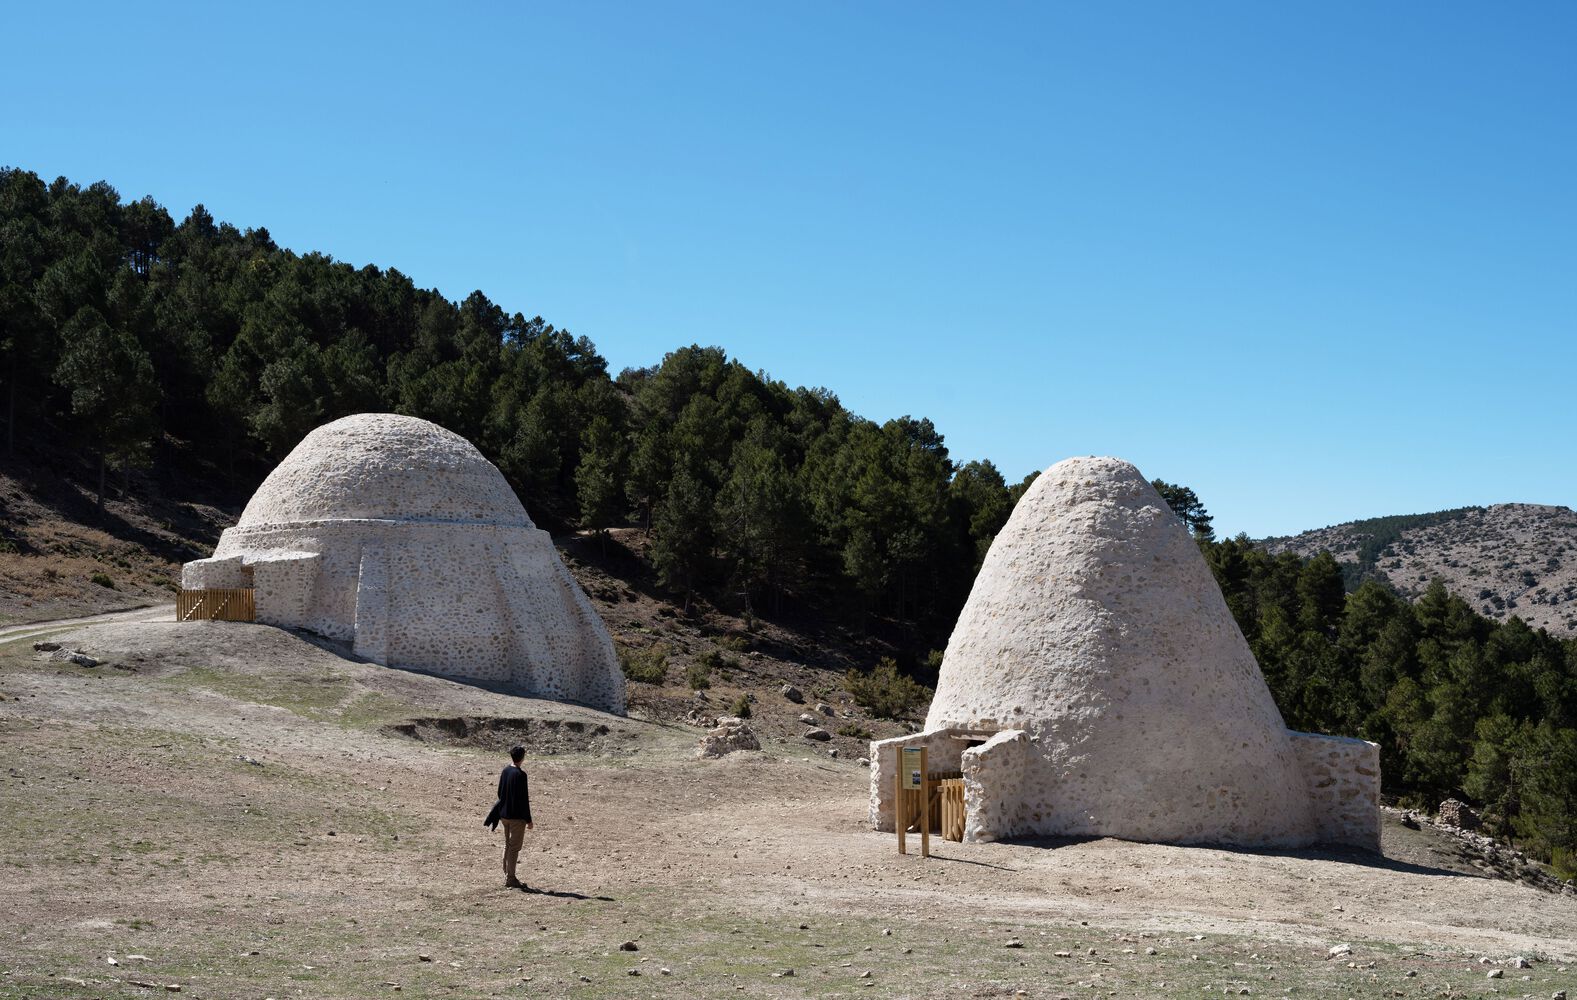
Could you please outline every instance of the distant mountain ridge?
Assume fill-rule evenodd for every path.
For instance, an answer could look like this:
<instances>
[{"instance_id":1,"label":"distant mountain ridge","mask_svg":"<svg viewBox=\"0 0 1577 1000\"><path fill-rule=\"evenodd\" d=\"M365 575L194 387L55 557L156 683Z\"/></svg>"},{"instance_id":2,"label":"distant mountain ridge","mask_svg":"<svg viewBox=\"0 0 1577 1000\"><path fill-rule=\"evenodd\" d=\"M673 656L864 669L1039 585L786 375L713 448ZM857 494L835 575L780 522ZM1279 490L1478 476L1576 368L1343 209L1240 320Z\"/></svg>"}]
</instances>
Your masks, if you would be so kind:
<instances>
[{"instance_id":1,"label":"distant mountain ridge","mask_svg":"<svg viewBox=\"0 0 1577 1000\"><path fill-rule=\"evenodd\" d=\"M1545 628L1558 637L1577 637L1577 511L1558 505L1500 504L1419 514L1373 518L1307 531L1297 535L1263 539L1258 543L1273 554L1290 551L1309 558L1325 549L1340 562L1350 587L1372 577L1386 582L1411 600L1420 596L1435 577L1484 615L1503 621L1515 615L1534 628Z\"/></svg>"}]
</instances>

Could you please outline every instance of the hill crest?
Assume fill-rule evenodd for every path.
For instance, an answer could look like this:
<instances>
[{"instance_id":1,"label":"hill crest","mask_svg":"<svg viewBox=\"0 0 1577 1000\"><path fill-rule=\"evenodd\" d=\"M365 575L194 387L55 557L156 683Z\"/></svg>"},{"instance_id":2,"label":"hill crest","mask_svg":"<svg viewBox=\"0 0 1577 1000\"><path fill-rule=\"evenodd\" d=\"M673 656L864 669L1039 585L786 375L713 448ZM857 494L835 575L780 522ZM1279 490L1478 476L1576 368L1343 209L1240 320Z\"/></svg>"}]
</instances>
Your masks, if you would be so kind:
<instances>
[{"instance_id":1,"label":"hill crest","mask_svg":"<svg viewBox=\"0 0 1577 1000\"><path fill-rule=\"evenodd\" d=\"M1305 558L1326 550L1341 563L1350 587L1370 577L1385 582L1410 599L1419 598L1435 578L1485 616L1504 621L1515 615L1534 628L1543 628L1560 637L1577 637L1577 512L1565 506L1509 503L1420 514L1371 518L1260 541L1271 554L1291 551Z\"/></svg>"}]
</instances>

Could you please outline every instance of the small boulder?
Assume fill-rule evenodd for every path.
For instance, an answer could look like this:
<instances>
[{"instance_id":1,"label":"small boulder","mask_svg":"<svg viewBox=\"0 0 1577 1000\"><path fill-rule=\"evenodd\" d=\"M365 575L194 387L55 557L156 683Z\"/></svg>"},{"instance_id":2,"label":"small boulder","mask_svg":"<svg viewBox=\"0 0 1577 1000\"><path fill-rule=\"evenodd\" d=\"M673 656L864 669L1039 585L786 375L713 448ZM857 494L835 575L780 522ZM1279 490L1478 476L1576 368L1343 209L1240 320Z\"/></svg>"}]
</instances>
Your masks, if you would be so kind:
<instances>
[{"instance_id":1,"label":"small boulder","mask_svg":"<svg viewBox=\"0 0 1577 1000\"><path fill-rule=\"evenodd\" d=\"M1511 961L1512 968L1524 970L1532 968L1532 964L1526 957L1520 956L1516 956Z\"/></svg>"},{"instance_id":2,"label":"small boulder","mask_svg":"<svg viewBox=\"0 0 1577 1000\"><path fill-rule=\"evenodd\" d=\"M809 713L801 713L798 718L801 723L810 726L818 725L819 720L817 717Z\"/></svg>"},{"instance_id":3,"label":"small boulder","mask_svg":"<svg viewBox=\"0 0 1577 1000\"><path fill-rule=\"evenodd\" d=\"M633 941L624 941L619 947L619 951L634 952L639 950L638 945Z\"/></svg>"},{"instance_id":4,"label":"small boulder","mask_svg":"<svg viewBox=\"0 0 1577 1000\"><path fill-rule=\"evenodd\" d=\"M797 704L804 702L804 696L797 688L792 685L786 683L781 686L780 691L783 696L790 701Z\"/></svg>"},{"instance_id":5,"label":"small boulder","mask_svg":"<svg viewBox=\"0 0 1577 1000\"><path fill-rule=\"evenodd\" d=\"M718 758L734 752L759 750L761 747L758 739L746 723L738 717L724 716L717 719L718 725L701 738L698 745L697 756L703 758Z\"/></svg>"},{"instance_id":6,"label":"small boulder","mask_svg":"<svg viewBox=\"0 0 1577 1000\"><path fill-rule=\"evenodd\" d=\"M33 650L41 652L53 652L59 650L61 647L59 643L50 641L38 641L33 644Z\"/></svg>"},{"instance_id":7,"label":"small boulder","mask_svg":"<svg viewBox=\"0 0 1577 1000\"><path fill-rule=\"evenodd\" d=\"M827 716L833 716L835 713L834 709L829 705L825 703L818 703L816 706L816 711L822 715Z\"/></svg>"},{"instance_id":8,"label":"small boulder","mask_svg":"<svg viewBox=\"0 0 1577 1000\"><path fill-rule=\"evenodd\" d=\"M1346 943L1333 946L1328 950L1328 958L1335 958L1348 956L1352 954L1353 950L1351 945Z\"/></svg>"},{"instance_id":9,"label":"small boulder","mask_svg":"<svg viewBox=\"0 0 1577 1000\"><path fill-rule=\"evenodd\" d=\"M803 735L807 739L820 742L831 741L831 734L824 729L820 728L811 728Z\"/></svg>"},{"instance_id":10,"label":"small boulder","mask_svg":"<svg viewBox=\"0 0 1577 1000\"><path fill-rule=\"evenodd\" d=\"M1487 974L1487 979L1499 979L1503 978L1504 972L1500 969L1492 969Z\"/></svg>"}]
</instances>

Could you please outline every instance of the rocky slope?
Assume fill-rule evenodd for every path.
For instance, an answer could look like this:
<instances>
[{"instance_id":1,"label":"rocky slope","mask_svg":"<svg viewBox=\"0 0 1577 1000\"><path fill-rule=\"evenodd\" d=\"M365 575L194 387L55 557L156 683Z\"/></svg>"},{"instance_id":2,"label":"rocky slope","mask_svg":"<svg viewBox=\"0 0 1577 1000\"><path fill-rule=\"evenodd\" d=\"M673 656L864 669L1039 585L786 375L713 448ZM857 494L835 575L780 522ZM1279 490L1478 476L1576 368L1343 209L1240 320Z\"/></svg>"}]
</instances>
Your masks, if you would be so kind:
<instances>
[{"instance_id":1,"label":"rocky slope","mask_svg":"<svg viewBox=\"0 0 1577 1000\"><path fill-rule=\"evenodd\" d=\"M1383 580L1410 598L1418 598L1436 577L1486 616L1504 620L1514 615L1533 626L1563 637L1577 637L1577 512L1567 507L1529 504L1504 504L1417 515L1370 519L1308 531L1296 536L1266 539L1262 544L1271 552L1293 551L1308 557L1327 549L1342 564L1350 582L1370 576Z\"/></svg>"}]
</instances>

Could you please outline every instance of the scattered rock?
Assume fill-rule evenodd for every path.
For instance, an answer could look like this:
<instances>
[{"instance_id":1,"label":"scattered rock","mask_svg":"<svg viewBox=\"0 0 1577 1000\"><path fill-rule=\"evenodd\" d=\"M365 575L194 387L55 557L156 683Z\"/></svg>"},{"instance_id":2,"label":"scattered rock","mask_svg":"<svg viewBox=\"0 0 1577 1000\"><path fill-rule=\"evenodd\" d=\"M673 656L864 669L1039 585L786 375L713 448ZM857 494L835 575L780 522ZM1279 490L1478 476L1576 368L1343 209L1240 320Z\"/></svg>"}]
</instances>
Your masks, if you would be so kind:
<instances>
[{"instance_id":1,"label":"scattered rock","mask_svg":"<svg viewBox=\"0 0 1577 1000\"><path fill-rule=\"evenodd\" d=\"M1563 989L1553 992L1551 1000L1567 1000L1567 993Z\"/></svg>"},{"instance_id":2,"label":"scattered rock","mask_svg":"<svg viewBox=\"0 0 1577 1000\"><path fill-rule=\"evenodd\" d=\"M640 970L636 968L632 968L626 971L628 976L637 977L641 975Z\"/></svg>"},{"instance_id":3,"label":"scattered rock","mask_svg":"<svg viewBox=\"0 0 1577 1000\"><path fill-rule=\"evenodd\" d=\"M1492 969L1487 974L1487 979L1499 979L1503 978L1504 972L1500 969Z\"/></svg>"},{"instance_id":4,"label":"scattered rock","mask_svg":"<svg viewBox=\"0 0 1577 1000\"><path fill-rule=\"evenodd\" d=\"M789 968L772 974L773 978L789 978L794 977L795 974L793 969Z\"/></svg>"},{"instance_id":5,"label":"scattered rock","mask_svg":"<svg viewBox=\"0 0 1577 1000\"><path fill-rule=\"evenodd\" d=\"M667 976L671 975L671 969L667 967L661 967L659 970L659 974L663 976Z\"/></svg>"},{"instance_id":6,"label":"scattered rock","mask_svg":"<svg viewBox=\"0 0 1577 1000\"><path fill-rule=\"evenodd\" d=\"M795 687L786 683L780 687L781 694L790 701L796 703L803 703L804 697L802 693Z\"/></svg>"},{"instance_id":7,"label":"scattered rock","mask_svg":"<svg viewBox=\"0 0 1577 1000\"><path fill-rule=\"evenodd\" d=\"M1021 940L1017 938L1010 938L1005 943L1004 947L1017 949L1019 948L1023 948L1023 944Z\"/></svg>"},{"instance_id":8,"label":"scattered rock","mask_svg":"<svg viewBox=\"0 0 1577 1000\"><path fill-rule=\"evenodd\" d=\"M38 641L33 644L33 650L41 652L53 652L59 650L61 647L59 643L50 641Z\"/></svg>"},{"instance_id":9,"label":"scattered rock","mask_svg":"<svg viewBox=\"0 0 1577 1000\"><path fill-rule=\"evenodd\" d=\"M1417 816L1411 810L1403 811L1400 821L1404 827L1411 829L1417 830L1421 828L1420 822Z\"/></svg>"},{"instance_id":10,"label":"scattered rock","mask_svg":"<svg viewBox=\"0 0 1577 1000\"><path fill-rule=\"evenodd\" d=\"M1153 956L1158 954L1157 949L1152 946L1145 949L1145 954L1148 956Z\"/></svg>"},{"instance_id":11,"label":"scattered rock","mask_svg":"<svg viewBox=\"0 0 1577 1000\"><path fill-rule=\"evenodd\" d=\"M1335 958L1347 956L1352 954L1353 950L1350 944L1339 944L1331 947L1328 951L1328 958Z\"/></svg>"},{"instance_id":12,"label":"scattered rock","mask_svg":"<svg viewBox=\"0 0 1577 1000\"><path fill-rule=\"evenodd\" d=\"M804 738L815 741L822 742L830 741L832 737L825 729L819 728L813 728L804 733Z\"/></svg>"},{"instance_id":13,"label":"scattered rock","mask_svg":"<svg viewBox=\"0 0 1577 1000\"><path fill-rule=\"evenodd\" d=\"M419 954L418 957L419 962L432 962L433 960L431 956L427 954Z\"/></svg>"},{"instance_id":14,"label":"scattered rock","mask_svg":"<svg viewBox=\"0 0 1577 1000\"><path fill-rule=\"evenodd\" d=\"M264 765L261 761L249 756L241 754L237 754L235 759L239 761L254 766L261 767Z\"/></svg>"},{"instance_id":15,"label":"scattered rock","mask_svg":"<svg viewBox=\"0 0 1577 1000\"><path fill-rule=\"evenodd\" d=\"M827 716L832 716L836 713L833 707L825 703L818 703L816 706L816 711L822 715Z\"/></svg>"},{"instance_id":16,"label":"scattered rock","mask_svg":"<svg viewBox=\"0 0 1577 1000\"><path fill-rule=\"evenodd\" d=\"M801 723L806 725L813 726L818 724L819 720L817 717L807 712L808 713L801 713L798 718Z\"/></svg>"},{"instance_id":17,"label":"scattered rock","mask_svg":"<svg viewBox=\"0 0 1577 1000\"><path fill-rule=\"evenodd\" d=\"M834 747L828 751L829 756L833 758L838 758L840 754L838 748Z\"/></svg>"},{"instance_id":18,"label":"scattered rock","mask_svg":"<svg viewBox=\"0 0 1577 1000\"><path fill-rule=\"evenodd\" d=\"M1516 969L1531 969L1532 965L1527 958L1520 956L1514 956L1511 961L1511 966Z\"/></svg>"},{"instance_id":19,"label":"scattered rock","mask_svg":"<svg viewBox=\"0 0 1577 1000\"><path fill-rule=\"evenodd\" d=\"M92 668L100 665L100 661L92 657L78 651L57 648L51 656L52 660L71 663L75 665L87 668Z\"/></svg>"},{"instance_id":20,"label":"scattered rock","mask_svg":"<svg viewBox=\"0 0 1577 1000\"><path fill-rule=\"evenodd\" d=\"M869 767L870 763L869 759L865 757L859 757L857 760L858 765L864 767Z\"/></svg>"},{"instance_id":21,"label":"scattered rock","mask_svg":"<svg viewBox=\"0 0 1577 1000\"><path fill-rule=\"evenodd\" d=\"M752 751L761 749L760 742L748 725L740 717L724 716L717 720L719 724L699 740L697 756L703 758L718 758L737 751Z\"/></svg>"},{"instance_id":22,"label":"scattered rock","mask_svg":"<svg viewBox=\"0 0 1577 1000\"><path fill-rule=\"evenodd\" d=\"M635 952L639 950L638 945L633 941L624 941L619 947L619 951L631 952Z\"/></svg>"}]
</instances>

